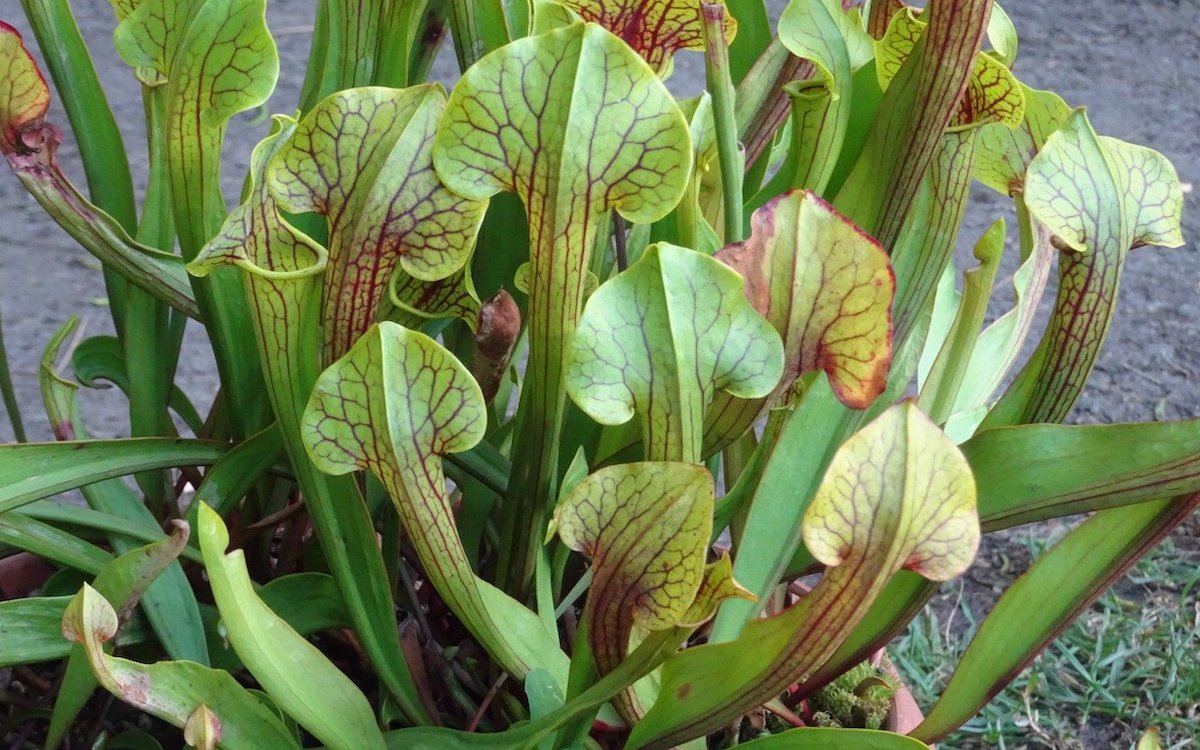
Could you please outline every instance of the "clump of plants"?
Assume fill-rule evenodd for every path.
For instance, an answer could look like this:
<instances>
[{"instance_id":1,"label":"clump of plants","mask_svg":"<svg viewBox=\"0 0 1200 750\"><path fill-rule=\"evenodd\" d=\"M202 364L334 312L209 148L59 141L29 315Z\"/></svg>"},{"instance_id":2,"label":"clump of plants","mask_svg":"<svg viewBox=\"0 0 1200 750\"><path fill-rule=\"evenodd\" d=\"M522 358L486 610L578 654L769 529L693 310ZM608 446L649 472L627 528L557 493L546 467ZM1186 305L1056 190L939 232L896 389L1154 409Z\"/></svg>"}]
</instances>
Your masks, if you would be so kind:
<instances>
[{"instance_id":1,"label":"clump of plants","mask_svg":"<svg viewBox=\"0 0 1200 750\"><path fill-rule=\"evenodd\" d=\"M220 156L228 118L266 102L281 65L259 0L114 0L116 48L143 86L150 171L147 191L134 196L122 141L65 0L23 0L26 18L0 26L0 147L18 179L64 230L102 261L117 335L67 344L73 321L49 342L40 375L46 413L60 442L0 447L0 541L6 554L36 555L58 568L39 595L0 603L0 664L42 664L56 685L43 713L9 718L52 748L64 744L98 688L180 730L187 745L204 748L693 748L742 742L761 748L924 747L967 721L1082 610L1200 503L1200 422L1060 427L1088 378L1112 315L1125 254L1142 245L1180 245L1181 185L1158 152L1095 134L1084 112L1013 77L1016 31L992 0L931 0L923 11L889 1L792 0L773 29L762 3L580 1L319 2L302 101L271 119L232 211L220 191ZM857 666L899 634L940 586L969 567L982 532L1093 511L1001 596L924 721L876 730L893 684ZM959 288L952 257L973 180L1012 198L1018 220L1013 304L985 327L1008 229L1001 220L979 238ZM200 415L173 379L185 325L205 327L222 388L211 413ZM78 388L104 379L126 391L131 438L94 441L73 401ZM88 190L72 185L54 159L64 134L47 118L51 91L16 26L47 50L48 72L84 160ZM703 53L708 90L680 101L665 88L675 54ZM1057 300L1034 353L1003 388L1035 326L1034 310L1057 266ZM448 28L463 75L450 90L424 81ZM793 728L757 738L764 708ZM64 507L46 498L79 487L88 507ZM180 732L156 732L140 746L178 746ZM792 585L803 574L820 574L811 590Z\"/></svg>"}]
</instances>

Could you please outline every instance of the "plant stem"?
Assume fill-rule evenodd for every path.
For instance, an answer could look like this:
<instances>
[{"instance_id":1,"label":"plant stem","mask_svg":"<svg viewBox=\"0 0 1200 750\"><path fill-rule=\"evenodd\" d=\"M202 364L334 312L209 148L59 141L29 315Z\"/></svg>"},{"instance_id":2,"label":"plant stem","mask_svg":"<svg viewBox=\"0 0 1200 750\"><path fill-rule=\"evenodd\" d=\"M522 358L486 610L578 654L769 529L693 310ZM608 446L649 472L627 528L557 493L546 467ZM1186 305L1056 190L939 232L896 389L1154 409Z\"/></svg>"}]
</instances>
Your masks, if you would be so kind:
<instances>
[{"instance_id":1,"label":"plant stem","mask_svg":"<svg viewBox=\"0 0 1200 750\"><path fill-rule=\"evenodd\" d=\"M705 62L707 87L713 102L713 111L722 181L724 216L724 243L731 243L743 239L742 190L744 167L744 153L739 143L734 109L735 92L730 75L728 49L723 30L726 9L722 3L701 3L705 45Z\"/></svg>"},{"instance_id":2,"label":"plant stem","mask_svg":"<svg viewBox=\"0 0 1200 750\"><path fill-rule=\"evenodd\" d=\"M19 442L26 442L27 438L20 412L19 405L16 398L3 335L2 321L0 323L0 389L13 431L15 439Z\"/></svg>"}]
</instances>

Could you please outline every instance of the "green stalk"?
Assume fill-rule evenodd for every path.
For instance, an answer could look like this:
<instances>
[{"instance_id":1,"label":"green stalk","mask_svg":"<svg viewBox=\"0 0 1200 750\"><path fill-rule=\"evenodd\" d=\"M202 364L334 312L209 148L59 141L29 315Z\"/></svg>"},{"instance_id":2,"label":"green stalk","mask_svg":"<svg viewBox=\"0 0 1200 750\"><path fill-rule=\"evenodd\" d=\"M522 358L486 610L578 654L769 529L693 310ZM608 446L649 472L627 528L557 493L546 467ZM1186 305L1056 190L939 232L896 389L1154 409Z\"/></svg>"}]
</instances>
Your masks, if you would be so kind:
<instances>
[{"instance_id":1,"label":"green stalk","mask_svg":"<svg viewBox=\"0 0 1200 750\"><path fill-rule=\"evenodd\" d=\"M182 326L172 329L170 309L143 290L130 288L127 295L126 336L122 341L129 380L128 394L131 437L168 435L172 430L167 408L181 340ZM174 236L169 182L165 157L166 140L163 125L166 101L164 88L143 87L143 100L146 117L149 178L136 238L141 243L168 252L173 248ZM137 475L138 484L161 518L168 513L167 500L170 495L169 475L164 472L150 472Z\"/></svg>"},{"instance_id":2,"label":"green stalk","mask_svg":"<svg viewBox=\"0 0 1200 750\"><path fill-rule=\"evenodd\" d=\"M13 386L6 348L3 337L2 321L0 324L0 391L12 426L15 439L22 443L27 442L27 438Z\"/></svg>"},{"instance_id":3,"label":"green stalk","mask_svg":"<svg viewBox=\"0 0 1200 750\"><path fill-rule=\"evenodd\" d=\"M725 9L722 3L701 3L705 43L705 64L707 88L711 96L722 181L724 216L724 240L727 244L744 239L742 193L744 170L744 153L739 145L735 109L735 92L730 73L728 49L723 32Z\"/></svg>"},{"instance_id":4,"label":"green stalk","mask_svg":"<svg viewBox=\"0 0 1200 750\"><path fill-rule=\"evenodd\" d=\"M326 59L330 40L329 0L318 0L308 56L306 72L301 91L298 107L301 114L307 113L324 95L331 92L325 90L324 85Z\"/></svg>"},{"instance_id":5,"label":"green stalk","mask_svg":"<svg viewBox=\"0 0 1200 750\"><path fill-rule=\"evenodd\" d=\"M1001 218L981 237L973 252L980 265L964 273L964 290L961 303L946 340L935 361L917 403L936 424L942 424L949 417L970 364L977 340L982 328L1004 245L1005 226Z\"/></svg>"},{"instance_id":6,"label":"green stalk","mask_svg":"<svg viewBox=\"0 0 1200 750\"><path fill-rule=\"evenodd\" d=\"M36 38L69 121L82 159L90 196L96 205L114 218L131 234L135 231L137 220L132 181L123 141L106 97L98 79L87 47L80 32L67 0L21 0L23 9ZM125 297L129 285L121 276L105 268L104 275L107 294L118 334L122 333L125 316Z\"/></svg>"},{"instance_id":7,"label":"green stalk","mask_svg":"<svg viewBox=\"0 0 1200 750\"><path fill-rule=\"evenodd\" d=\"M485 54L505 44L510 41L507 27L500 3L483 3L476 0L449 0L449 19L458 63L461 71L465 71Z\"/></svg>"}]
</instances>

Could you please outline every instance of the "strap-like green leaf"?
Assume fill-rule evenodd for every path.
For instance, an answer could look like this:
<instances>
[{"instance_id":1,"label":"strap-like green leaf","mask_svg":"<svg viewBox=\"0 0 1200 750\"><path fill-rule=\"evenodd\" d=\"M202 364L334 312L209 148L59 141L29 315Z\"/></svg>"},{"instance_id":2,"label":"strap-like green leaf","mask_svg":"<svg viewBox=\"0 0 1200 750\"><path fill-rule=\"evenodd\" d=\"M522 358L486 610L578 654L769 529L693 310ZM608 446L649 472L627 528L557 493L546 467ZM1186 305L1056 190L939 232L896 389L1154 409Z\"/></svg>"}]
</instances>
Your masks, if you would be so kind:
<instances>
[{"instance_id":1,"label":"strap-like green leaf","mask_svg":"<svg viewBox=\"0 0 1200 750\"><path fill-rule=\"evenodd\" d=\"M216 714L222 725L221 748L259 750L263 748L300 748L275 713L254 697L227 672L211 669L189 661L163 662L147 665L107 655L102 645L112 638L117 628L116 613L104 598L85 583L83 589L71 600L62 619L62 632L69 640L83 645L96 678L103 687L124 701L179 728L183 728L198 708L205 706Z\"/></svg>"},{"instance_id":2,"label":"strap-like green leaf","mask_svg":"<svg viewBox=\"0 0 1200 750\"><path fill-rule=\"evenodd\" d=\"M199 538L208 576L227 638L242 661L276 703L310 733L335 750L374 750L384 746L371 706L359 689L314 646L297 633L259 598L248 575L242 550L226 552L230 536L216 512L206 506L199 509Z\"/></svg>"},{"instance_id":3,"label":"strap-like green leaf","mask_svg":"<svg viewBox=\"0 0 1200 750\"><path fill-rule=\"evenodd\" d=\"M1200 419L1177 422L1074 426L1048 425L1028 425L984 431L961 446L979 483L979 511L983 529L993 531L1043 519L1137 503L1200 490ZM1022 471L1012 471L1019 464Z\"/></svg>"},{"instance_id":4,"label":"strap-like green leaf","mask_svg":"<svg viewBox=\"0 0 1200 750\"><path fill-rule=\"evenodd\" d=\"M1192 494L1126 508L1102 511L1068 533L1007 589L993 608L965 652L940 699L923 723L910 734L924 741L939 740L972 717L1015 676L1082 611L1200 505L1200 494Z\"/></svg>"},{"instance_id":5,"label":"strap-like green leaf","mask_svg":"<svg viewBox=\"0 0 1200 750\"><path fill-rule=\"evenodd\" d=\"M64 612L72 597L68 596L51 597L29 597L0 602L0 637L5 645L0 651L0 667L46 662L67 658L73 645L62 637L61 626ZM119 646L146 642L154 637L143 618L135 617L117 639Z\"/></svg>"},{"instance_id":6,"label":"strap-like green leaf","mask_svg":"<svg viewBox=\"0 0 1200 750\"><path fill-rule=\"evenodd\" d=\"M523 590L529 577L541 526L556 493L556 472L565 399L563 369L570 338L582 310L584 285L595 234L607 211L614 208L633 223L651 223L665 216L680 199L690 175L691 151L687 123L673 98L644 61L618 38L594 24L577 24L517 41L488 55L464 74L452 93L434 144L434 162L441 179L454 191L480 201L500 191L516 192L524 202L530 226L530 253L533 266L529 307L530 357L517 420L522 428L513 451L515 462L502 529L510 544L502 550L499 568L513 590Z\"/></svg>"},{"instance_id":7,"label":"strap-like green leaf","mask_svg":"<svg viewBox=\"0 0 1200 750\"><path fill-rule=\"evenodd\" d=\"M172 562L162 574L159 583L148 591L142 602L142 607L167 653L174 658L191 660L203 664L208 664L208 653L195 594L178 562ZM73 318L52 337L39 366L39 381L51 426L58 437L91 437L78 414L75 402L76 384L61 377L54 369L59 350L78 322ZM112 476L94 478L81 484L79 488L92 509L123 519L128 524L156 534L161 532L160 522L137 495L123 481ZM124 535L111 534L108 539L118 553L127 553L140 545ZM138 444L155 439L136 439L112 442L116 445L125 444L126 455L131 458Z\"/></svg>"},{"instance_id":8,"label":"strap-like green leaf","mask_svg":"<svg viewBox=\"0 0 1200 750\"><path fill-rule=\"evenodd\" d=\"M783 367L783 349L778 335L746 299L738 274L707 255L671 245L652 245L637 263L602 286L590 299L573 338L566 380L569 394L584 411L603 424L623 424L637 413L641 415L647 460L700 462L704 410L718 390L746 398L762 397L775 387Z\"/></svg>"},{"instance_id":9,"label":"strap-like green leaf","mask_svg":"<svg viewBox=\"0 0 1200 750\"><path fill-rule=\"evenodd\" d=\"M894 573L905 567L933 580L946 580L962 573L972 561L979 538L974 482L961 452L909 402L893 407L846 442L838 452L804 517L804 542L815 558L830 567L813 591L792 608L772 618L750 621L736 641L688 649L664 664L661 696L630 737L629 748L666 748L707 733L781 693L789 684L809 678L846 640Z\"/></svg>"},{"instance_id":10,"label":"strap-like green leaf","mask_svg":"<svg viewBox=\"0 0 1200 750\"><path fill-rule=\"evenodd\" d=\"M90 440L42 444L32 443L0 446L0 512L19 507L30 502L101 480L128 475L144 470L211 465L225 453L226 445L207 441L161 438L112 440Z\"/></svg>"},{"instance_id":11,"label":"strap-like green leaf","mask_svg":"<svg viewBox=\"0 0 1200 750\"><path fill-rule=\"evenodd\" d=\"M762 738L740 745L748 750L927 750L927 745L909 737L888 732L862 729L827 728L814 727L789 730L777 735Z\"/></svg>"},{"instance_id":12,"label":"strap-like green leaf","mask_svg":"<svg viewBox=\"0 0 1200 750\"><path fill-rule=\"evenodd\" d=\"M469 450L483 438L488 414L478 385L464 366L445 349L425 335L388 322L375 325L347 353L320 376L304 414L302 428L311 458L320 471L339 475L366 468L378 476L390 494L429 579L447 604L504 668L522 677L535 667L544 667L565 684L568 661L557 645L557 635L546 631L535 614L474 574L461 543L446 490L441 455Z\"/></svg>"}]
</instances>

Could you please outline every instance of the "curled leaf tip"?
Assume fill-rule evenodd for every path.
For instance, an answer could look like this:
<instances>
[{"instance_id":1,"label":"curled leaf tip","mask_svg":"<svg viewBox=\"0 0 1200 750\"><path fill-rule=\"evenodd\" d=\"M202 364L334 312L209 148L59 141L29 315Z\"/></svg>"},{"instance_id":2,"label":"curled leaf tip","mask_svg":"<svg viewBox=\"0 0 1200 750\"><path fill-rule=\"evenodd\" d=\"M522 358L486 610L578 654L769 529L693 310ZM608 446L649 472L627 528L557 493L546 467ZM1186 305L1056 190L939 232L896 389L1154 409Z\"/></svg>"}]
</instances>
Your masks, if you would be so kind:
<instances>
[{"instance_id":1,"label":"curled leaf tip","mask_svg":"<svg viewBox=\"0 0 1200 750\"><path fill-rule=\"evenodd\" d=\"M898 555L897 564L934 581L948 580L963 573L974 559L980 535L974 479L962 453L910 400L890 409L850 439L838 451L804 517L803 536L805 544L817 560L829 566L838 566L850 558L880 554L881 533L891 533L888 555Z\"/></svg>"},{"instance_id":2,"label":"curled leaf tip","mask_svg":"<svg viewBox=\"0 0 1200 750\"><path fill-rule=\"evenodd\" d=\"M48 139L53 139L55 132L44 120L50 101L49 89L34 59L25 46L20 33L12 26L0 20L0 152L9 155L28 155L42 150Z\"/></svg>"},{"instance_id":3,"label":"curled leaf tip","mask_svg":"<svg viewBox=\"0 0 1200 750\"><path fill-rule=\"evenodd\" d=\"M885 389L892 356L892 307L896 286L888 256L877 241L815 194L802 190L785 193L764 205L752 217L750 239L719 251L716 257L742 275L746 297L782 337L784 348L784 376L767 398L749 401L719 395L708 415L706 454L746 431L763 412L785 397L797 378L809 372L824 370L838 399L851 408L866 409Z\"/></svg>"},{"instance_id":4,"label":"curled leaf tip","mask_svg":"<svg viewBox=\"0 0 1200 750\"><path fill-rule=\"evenodd\" d=\"M776 386L783 368L783 348L778 335L743 296L741 279L726 266L705 254L660 242L648 248L639 262L600 287L588 302L573 340L567 375L567 392L584 411L603 424L622 424L636 413L641 415L648 459L697 461L701 445L704 410L718 390L746 398L764 397Z\"/></svg>"},{"instance_id":5,"label":"curled leaf tip","mask_svg":"<svg viewBox=\"0 0 1200 750\"><path fill-rule=\"evenodd\" d=\"M196 709L188 718L183 728L184 738L187 743L198 750L214 750L220 742L222 725L220 719L207 705L201 704Z\"/></svg>"},{"instance_id":6,"label":"curled leaf tip","mask_svg":"<svg viewBox=\"0 0 1200 750\"><path fill-rule=\"evenodd\" d=\"M119 624L116 612L106 599L85 582L81 589L67 606L62 623L62 631L65 638L73 643L84 643L90 639L102 644L112 639L118 630Z\"/></svg>"}]
</instances>

